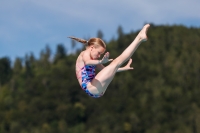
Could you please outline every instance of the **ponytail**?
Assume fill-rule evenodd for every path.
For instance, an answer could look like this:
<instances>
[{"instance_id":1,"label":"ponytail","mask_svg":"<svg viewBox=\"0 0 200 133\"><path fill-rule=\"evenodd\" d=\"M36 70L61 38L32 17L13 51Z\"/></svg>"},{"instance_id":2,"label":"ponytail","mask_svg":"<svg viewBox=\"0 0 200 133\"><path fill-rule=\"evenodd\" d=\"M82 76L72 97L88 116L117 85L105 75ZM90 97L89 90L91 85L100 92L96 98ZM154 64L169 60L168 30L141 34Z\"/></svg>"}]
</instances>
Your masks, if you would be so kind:
<instances>
[{"instance_id":1,"label":"ponytail","mask_svg":"<svg viewBox=\"0 0 200 133\"><path fill-rule=\"evenodd\" d=\"M93 45L96 47L102 46L100 47L106 48L106 44L103 42L104 41L99 38L91 38L87 41L83 39L78 38L70 36L67 38L70 38L81 43L82 43L87 47Z\"/></svg>"},{"instance_id":2,"label":"ponytail","mask_svg":"<svg viewBox=\"0 0 200 133\"><path fill-rule=\"evenodd\" d=\"M88 41L87 41L83 39L78 38L70 36L71 37L67 37L70 38L81 43L82 43L87 46L88 45Z\"/></svg>"}]
</instances>

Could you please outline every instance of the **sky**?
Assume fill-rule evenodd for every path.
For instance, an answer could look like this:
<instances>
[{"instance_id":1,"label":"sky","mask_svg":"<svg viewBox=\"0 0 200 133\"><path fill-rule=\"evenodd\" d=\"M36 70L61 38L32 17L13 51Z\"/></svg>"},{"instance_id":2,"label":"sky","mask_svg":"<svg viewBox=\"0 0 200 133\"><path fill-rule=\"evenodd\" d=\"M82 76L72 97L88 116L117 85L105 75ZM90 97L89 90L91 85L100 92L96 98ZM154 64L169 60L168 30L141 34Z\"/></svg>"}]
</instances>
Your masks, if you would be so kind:
<instances>
[{"instance_id":1,"label":"sky","mask_svg":"<svg viewBox=\"0 0 200 133\"><path fill-rule=\"evenodd\" d=\"M26 54L33 53L36 58L39 58L41 51L48 45L52 50L53 54L55 54L57 44L63 44L69 53L72 51L71 46L71 41L67 36L75 36L81 38L85 38L96 37L98 30L102 31L104 40L108 41L117 36L117 29L120 25L123 29L123 33L127 33L141 29L145 23L152 23L155 25L183 25L189 27L195 27L200 28L200 0L167 0L163 1L159 0L100 0L35 0L0 0L0 58L7 56L13 61L17 57L24 58ZM81 47L82 44L76 44Z\"/></svg>"}]
</instances>

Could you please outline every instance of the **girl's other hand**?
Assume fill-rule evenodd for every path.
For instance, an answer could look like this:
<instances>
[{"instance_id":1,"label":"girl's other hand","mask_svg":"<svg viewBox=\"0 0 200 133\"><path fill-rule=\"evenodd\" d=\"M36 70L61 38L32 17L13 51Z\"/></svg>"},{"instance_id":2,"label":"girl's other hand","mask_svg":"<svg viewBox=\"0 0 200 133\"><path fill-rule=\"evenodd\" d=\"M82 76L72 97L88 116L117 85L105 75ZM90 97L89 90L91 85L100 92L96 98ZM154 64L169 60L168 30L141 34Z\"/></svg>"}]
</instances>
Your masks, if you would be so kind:
<instances>
[{"instance_id":1,"label":"girl's other hand","mask_svg":"<svg viewBox=\"0 0 200 133\"><path fill-rule=\"evenodd\" d=\"M114 59L109 59L109 52L106 52L103 57L101 61L99 62L102 64L106 63L113 60Z\"/></svg>"}]
</instances>

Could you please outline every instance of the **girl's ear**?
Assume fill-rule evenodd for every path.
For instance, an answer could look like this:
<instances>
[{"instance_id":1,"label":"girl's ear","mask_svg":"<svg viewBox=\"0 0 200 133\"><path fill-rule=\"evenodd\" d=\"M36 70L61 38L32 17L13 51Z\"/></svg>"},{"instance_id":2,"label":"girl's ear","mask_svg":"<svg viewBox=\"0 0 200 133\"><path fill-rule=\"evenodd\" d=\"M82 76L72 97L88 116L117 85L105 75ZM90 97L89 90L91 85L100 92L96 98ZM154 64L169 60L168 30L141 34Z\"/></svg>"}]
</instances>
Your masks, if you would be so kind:
<instances>
[{"instance_id":1,"label":"girl's ear","mask_svg":"<svg viewBox=\"0 0 200 133\"><path fill-rule=\"evenodd\" d=\"M94 47L95 46L90 46L91 51Z\"/></svg>"}]
</instances>

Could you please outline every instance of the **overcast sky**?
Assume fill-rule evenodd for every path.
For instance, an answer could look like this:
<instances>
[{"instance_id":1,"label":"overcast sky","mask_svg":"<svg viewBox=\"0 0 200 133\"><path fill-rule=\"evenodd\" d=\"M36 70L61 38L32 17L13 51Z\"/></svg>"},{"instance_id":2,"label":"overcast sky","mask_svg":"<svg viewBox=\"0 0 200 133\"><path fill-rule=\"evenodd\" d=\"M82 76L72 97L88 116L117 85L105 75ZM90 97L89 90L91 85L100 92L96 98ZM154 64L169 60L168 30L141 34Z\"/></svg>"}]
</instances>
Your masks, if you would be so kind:
<instances>
[{"instance_id":1,"label":"overcast sky","mask_svg":"<svg viewBox=\"0 0 200 133\"><path fill-rule=\"evenodd\" d=\"M96 37L98 29L102 31L104 36L103 38L107 41L116 36L118 25L122 26L124 32L127 33L138 30L146 23L152 23L156 25L184 25L190 27L195 27L200 28L200 0L166 0L164 1L158 0L84 0L14 0L0 0L0 58L6 56L13 60L17 57L25 57L25 54L30 54L32 51L36 57L39 57L40 52L48 44L54 52L57 44L62 43L70 52L71 42L66 36L74 36L82 38Z\"/></svg>"}]
</instances>

